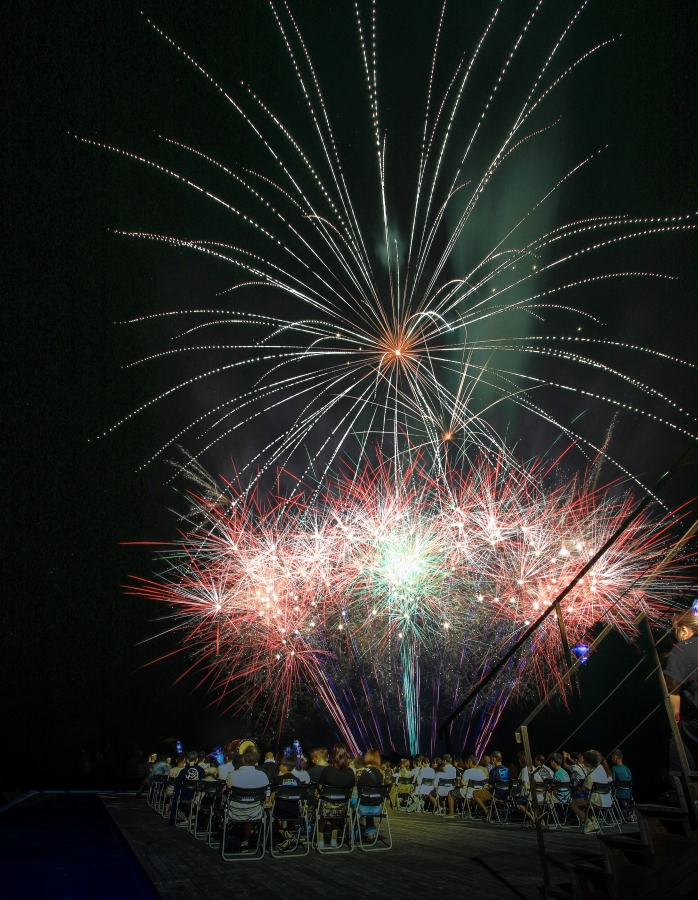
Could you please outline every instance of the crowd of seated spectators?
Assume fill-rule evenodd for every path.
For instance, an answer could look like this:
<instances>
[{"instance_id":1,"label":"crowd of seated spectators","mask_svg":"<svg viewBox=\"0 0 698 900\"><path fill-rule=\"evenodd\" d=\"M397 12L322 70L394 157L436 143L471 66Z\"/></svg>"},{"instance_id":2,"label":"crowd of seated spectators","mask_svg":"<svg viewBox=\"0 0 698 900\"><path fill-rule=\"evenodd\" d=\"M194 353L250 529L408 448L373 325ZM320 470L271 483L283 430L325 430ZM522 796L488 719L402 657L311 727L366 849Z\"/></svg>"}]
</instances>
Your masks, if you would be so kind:
<instances>
[{"instance_id":1,"label":"crowd of seated spectators","mask_svg":"<svg viewBox=\"0 0 698 900\"><path fill-rule=\"evenodd\" d=\"M258 750L249 740L239 749L225 753L223 761L202 751L192 751L173 760L152 754L138 797L147 789L154 775L169 775L165 813L173 825L194 793L194 784L202 780L225 782L224 792L231 788L267 788L266 807L274 807L272 827L280 850L293 844L293 832L286 823L298 820L298 801L274 800L280 786L309 785L308 807L315 811L325 788L349 789L352 797L346 802L324 802L318 829L318 848L336 847L338 825L348 806L358 806L357 786L384 787L392 809L427 810L455 820L457 807L472 801L486 819L491 807L508 798L513 784L524 824L533 825L533 806L530 801L531 777L523 751L515 762L505 763L501 751L455 758L448 754L432 759L422 755L401 759L395 770L377 749L369 749L361 756L352 756L345 744L337 743L332 748L316 747L308 757L266 753L263 761ZM534 756L532 778L538 804L553 796L556 803L565 804L587 831L595 827L589 816L609 807L615 798L626 821L635 821L631 789L632 776L620 749L613 750L609 763L597 750ZM230 802L229 815L243 826L243 849L263 808ZM383 811L383 804L357 807L363 841L370 844L377 836L375 820ZM602 792L599 785L620 784L613 792Z\"/></svg>"}]
</instances>

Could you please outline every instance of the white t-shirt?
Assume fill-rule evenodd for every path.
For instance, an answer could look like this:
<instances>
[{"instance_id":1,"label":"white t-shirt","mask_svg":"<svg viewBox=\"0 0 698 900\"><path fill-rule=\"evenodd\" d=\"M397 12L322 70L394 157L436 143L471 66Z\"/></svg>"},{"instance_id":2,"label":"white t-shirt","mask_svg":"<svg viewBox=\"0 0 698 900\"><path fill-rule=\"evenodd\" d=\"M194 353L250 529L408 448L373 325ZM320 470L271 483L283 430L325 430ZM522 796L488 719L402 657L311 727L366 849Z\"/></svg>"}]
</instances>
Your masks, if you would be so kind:
<instances>
[{"instance_id":1,"label":"white t-shirt","mask_svg":"<svg viewBox=\"0 0 698 900\"><path fill-rule=\"evenodd\" d=\"M226 780L227 787L251 788L268 787L269 780L265 772L252 766L243 766L228 773ZM261 803L254 803L231 801L229 808L231 818L240 821L261 819L263 815L263 807Z\"/></svg>"},{"instance_id":2,"label":"white t-shirt","mask_svg":"<svg viewBox=\"0 0 698 900\"><path fill-rule=\"evenodd\" d=\"M217 777L219 780L226 781L227 777L230 772L234 771L234 766L232 762L228 762L219 766L217 770Z\"/></svg>"},{"instance_id":3,"label":"white t-shirt","mask_svg":"<svg viewBox=\"0 0 698 900\"><path fill-rule=\"evenodd\" d=\"M419 794L428 794L432 792L434 786L433 781L436 775L435 770L430 766L425 766L420 769L417 782L419 786ZM429 784L424 784L425 779L429 781Z\"/></svg>"},{"instance_id":4,"label":"white t-shirt","mask_svg":"<svg viewBox=\"0 0 698 900\"><path fill-rule=\"evenodd\" d=\"M450 764L445 764L442 771L435 774L435 784L438 788L438 792L440 796L447 796L450 790L455 787L455 780L457 776L457 771L454 766ZM446 780L453 780L454 784L446 786L439 786L439 782Z\"/></svg>"},{"instance_id":5,"label":"white t-shirt","mask_svg":"<svg viewBox=\"0 0 698 900\"><path fill-rule=\"evenodd\" d=\"M468 781L477 781L481 782L484 788L486 780L486 776L481 767L473 767L465 770L462 775L462 781L463 787L467 789L467 798L471 799L473 795L473 791L479 789L479 787L468 787Z\"/></svg>"},{"instance_id":6,"label":"white t-shirt","mask_svg":"<svg viewBox=\"0 0 698 900\"><path fill-rule=\"evenodd\" d=\"M307 771L294 768L291 773L300 781L304 783L310 783L310 777Z\"/></svg>"},{"instance_id":7,"label":"white t-shirt","mask_svg":"<svg viewBox=\"0 0 698 900\"><path fill-rule=\"evenodd\" d=\"M583 785L587 790L591 789L593 783L606 784L613 780L608 777L602 765L598 765L597 767L588 773ZM598 807L607 808L612 806L612 797L611 793L601 794L595 792L590 794L589 798L592 804Z\"/></svg>"}]
</instances>

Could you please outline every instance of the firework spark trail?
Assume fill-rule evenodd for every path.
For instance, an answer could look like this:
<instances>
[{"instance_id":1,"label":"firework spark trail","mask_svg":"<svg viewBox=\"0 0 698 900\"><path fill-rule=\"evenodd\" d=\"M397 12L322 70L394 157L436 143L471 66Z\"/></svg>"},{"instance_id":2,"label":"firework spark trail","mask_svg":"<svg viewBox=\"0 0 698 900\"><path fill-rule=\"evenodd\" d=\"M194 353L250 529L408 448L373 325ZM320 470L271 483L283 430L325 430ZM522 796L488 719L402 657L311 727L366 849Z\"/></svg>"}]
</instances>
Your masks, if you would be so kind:
<instances>
[{"instance_id":1,"label":"firework spark trail","mask_svg":"<svg viewBox=\"0 0 698 900\"><path fill-rule=\"evenodd\" d=\"M433 740L433 725L512 643L616 528L634 500L628 493L588 489L580 478L550 490L543 487L543 463L512 469L506 457L477 459L468 469L450 469L435 477L417 453L409 466L398 469L382 456L326 481L316 502L267 498L230 485L210 499L196 497L189 521L198 520L176 548L162 555L167 567L155 581L135 583L131 591L170 605L169 629L183 636L184 652L212 687L216 703L249 712L281 728L295 692L308 691L336 724L337 732L355 750L367 742L418 753L427 739ZM678 559L644 590L641 581L671 545L669 520L646 517L632 526L566 599L563 608L570 641L581 642L600 620L630 635L639 610L656 620L666 616L682 570ZM566 668L556 625L549 620L477 702L479 724L467 737L482 746L509 699L544 695Z\"/></svg>"},{"instance_id":2,"label":"firework spark trail","mask_svg":"<svg viewBox=\"0 0 698 900\"><path fill-rule=\"evenodd\" d=\"M180 170L113 145L79 139L121 155L194 192L231 215L242 237L236 244L132 231L129 236L193 251L245 273L223 293L256 304L260 290L289 299L289 314L281 318L236 309L173 311L177 316L207 317L177 334L178 347L149 354L131 365L159 365L182 356L229 352L233 359L178 382L133 410L104 434L200 382L232 370L249 368L255 385L227 399L227 413L212 423L220 404L198 415L150 454L150 463L184 435L202 442L191 463L238 429L249 429L270 410L292 409L295 419L258 451L248 467L252 484L280 464L308 456L306 475L318 468L318 484L342 453L363 451L375 434L393 456L420 446L439 471L450 441L503 453L505 443L488 420L494 407L507 401L571 434L530 391L573 389L590 402L624 408L695 439L695 429L673 418L685 415L668 394L593 356L615 342L589 338L588 353L558 352L550 337L473 339L467 330L494 317L540 316L543 309L588 317L586 310L554 299L554 295L621 278L670 278L654 271L601 271L587 275L569 267L620 244L696 229L694 216L636 217L620 214L570 220L516 244L515 236L552 194L600 155L589 154L543 191L527 212L491 235L490 250L456 278L443 274L496 173L527 142L540 139L558 120L535 122L558 87L609 41L602 41L570 60L562 59L586 2L574 10L550 45L514 114L502 113L501 99L534 22L544 16L542 2L534 3L517 26L515 42L500 64L480 114L469 120L475 99L471 76L483 55L495 48L503 11L494 8L470 49L465 48L454 71L442 77L439 63L450 22L445 2L440 8L429 66L423 117L418 126L420 148L405 253L400 255L396 229L391 226L393 185L386 165L387 139L380 113L377 16L375 1L368 16L356 0L354 9L372 138L367 151L375 162L375 175L364 178L358 193L346 172L343 150L310 48L288 1L269 5L312 126L308 132L291 127L247 84L238 99L154 22L147 24L213 88L262 150L254 169L224 163L185 142L162 136L174 153L199 160L225 178L225 188L215 192ZM494 364L494 351L555 360L570 368L569 377L532 376ZM250 340L189 343L189 335L243 324L256 332ZM609 389L584 391L579 378L589 367L609 377ZM375 221L380 221L382 252L375 258L369 253ZM373 191L377 216L365 222L360 213ZM621 400L616 388L631 385L638 393L638 402ZM625 345L633 353L653 352L669 363L688 364L647 348ZM491 147L487 126L503 127L504 138ZM457 212L457 226L448 230L446 213ZM483 387L495 398L483 403L476 398ZM473 184L467 200L459 200L465 182ZM485 162L472 162L476 143ZM524 297L507 301L512 291L524 291ZM297 404L301 395L309 399L299 414ZM594 455L595 445L576 435ZM459 147L461 127L470 135ZM661 414L646 404L651 401L661 404Z\"/></svg>"}]
</instances>

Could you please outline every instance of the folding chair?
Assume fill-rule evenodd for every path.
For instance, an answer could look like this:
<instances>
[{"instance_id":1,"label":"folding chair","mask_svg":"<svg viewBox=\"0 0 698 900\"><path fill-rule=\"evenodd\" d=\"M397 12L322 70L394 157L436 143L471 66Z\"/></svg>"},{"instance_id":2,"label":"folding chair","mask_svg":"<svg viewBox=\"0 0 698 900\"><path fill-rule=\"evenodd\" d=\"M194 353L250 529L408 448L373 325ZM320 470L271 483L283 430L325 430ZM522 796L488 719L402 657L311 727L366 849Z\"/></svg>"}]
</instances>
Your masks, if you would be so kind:
<instances>
[{"instance_id":1,"label":"folding chair","mask_svg":"<svg viewBox=\"0 0 698 900\"><path fill-rule=\"evenodd\" d=\"M223 791L225 787L225 782L219 781L220 789L213 797L211 808L208 818L208 825L205 837L205 842L207 846L213 849L221 847L225 810L227 806L227 799Z\"/></svg>"},{"instance_id":2,"label":"folding chair","mask_svg":"<svg viewBox=\"0 0 698 900\"><path fill-rule=\"evenodd\" d=\"M211 818L217 796L222 794L223 782L206 781L202 780L197 785L191 806L189 824L189 831L198 840L207 840L210 832Z\"/></svg>"},{"instance_id":3,"label":"folding chair","mask_svg":"<svg viewBox=\"0 0 698 900\"><path fill-rule=\"evenodd\" d=\"M167 779L166 776L158 775L153 775L151 779L146 797L148 806L153 807L158 788L163 778Z\"/></svg>"},{"instance_id":4,"label":"folding chair","mask_svg":"<svg viewBox=\"0 0 698 900\"><path fill-rule=\"evenodd\" d=\"M622 781L618 780L613 782L613 802L615 811L621 821L631 822L636 821L636 815L634 811L634 800L632 796L632 791L633 781ZM618 797L618 791L628 792L628 797Z\"/></svg>"},{"instance_id":5,"label":"folding chair","mask_svg":"<svg viewBox=\"0 0 698 900\"><path fill-rule=\"evenodd\" d=\"M350 808L350 803L353 791L353 787L341 788L323 785L318 805L313 833L313 841L319 853L327 854L352 852L354 848L352 829L352 812ZM329 820L333 825L337 825L336 829L339 835L339 823L342 827L341 839L336 848L325 847L321 849L318 842L320 822L321 819ZM343 812L328 806L330 804L342 804Z\"/></svg>"},{"instance_id":6,"label":"folding chair","mask_svg":"<svg viewBox=\"0 0 698 900\"><path fill-rule=\"evenodd\" d=\"M282 785L277 788L274 798L274 802L269 811L270 820L269 825L269 852L272 857L278 858L306 856L310 853L309 824L307 800L310 786L306 784L299 785ZM278 817L289 825L293 824L295 833L292 845L288 850L281 851L274 847L274 831L272 825L276 817L275 812L276 805L279 800L286 802L298 802L299 816L291 818ZM304 849L298 853L302 841Z\"/></svg>"},{"instance_id":7,"label":"folding chair","mask_svg":"<svg viewBox=\"0 0 698 900\"><path fill-rule=\"evenodd\" d=\"M396 802L396 809L404 808L405 805L409 804L410 798L413 791L414 783L414 776L398 776L395 782L397 791Z\"/></svg>"},{"instance_id":8,"label":"folding chair","mask_svg":"<svg viewBox=\"0 0 698 900\"><path fill-rule=\"evenodd\" d=\"M422 787L428 787L433 788L434 782L434 778L426 778L422 780L421 784L415 784L411 795L410 796L410 802L406 811L409 812L423 812L425 809L425 798L427 794L422 792Z\"/></svg>"},{"instance_id":9,"label":"folding chair","mask_svg":"<svg viewBox=\"0 0 698 900\"><path fill-rule=\"evenodd\" d=\"M496 781L491 789L492 796L492 800L488 809L486 821L491 823L504 824L508 822L509 812L509 799L511 792L511 782ZM499 791L500 797L496 796L496 791Z\"/></svg>"},{"instance_id":10,"label":"folding chair","mask_svg":"<svg viewBox=\"0 0 698 900\"><path fill-rule=\"evenodd\" d=\"M620 833L622 819L618 822L616 819L613 803L608 807L598 806L591 801L592 794L607 795L612 795L612 782L598 783L594 782L589 792L589 802L585 810L585 813L581 828L583 832L591 814L596 825L596 829L601 833L604 826L613 827L618 827Z\"/></svg>"},{"instance_id":11,"label":"folding chair","mask_svg":"<svg viewBox=\"0 0 698 900\"><path fill-rule=\"evenodd\" d=\"M551 787L549 800L552 819L556 828L577 827L577 822L568 822L570 815L570 805L572 797L572 790L568 783L562 782L555 782Z\"/></svg>"},{"instance_id":12,"label":"folding chair","mask_svg":"<svg viewBox=\"0 0 698 900\"><path fill-rule=\"evenodd\" d=\"M473 791L479 789L487 787L487 780L469 779L466 784L466 797L462 801L463 805L462 812L462 817L472 820L482 818L482 812L473 797ZM477 813L473 816L473 810Z\"/></svg>"},{"instance_id":13,"label":"folding chair","mask_svg":"<svg viewBox=\"0 0 698 900\"><path fill-rule=\"evenodd\" d=\"M354 811L355 830L358 834L358 843L361 850L368 852L392 849L392 837L387 806L391 785L375 786L357 785L357 805ZM374 842L365 841L361 828L360 819L369 814L377 824L376 835ZM381 808L379 813L361 814L360 807L369 808ZM381 836L381 826L385 820L387 831L387 839ZM379 841L383 842L387 846L378 846Z\"/></svg>"},{"instance_id":14,"label":"folding chair","mask_svg":"<svg viewBox=\"0 0 698 900\"><path fill-rule=\"evenodd\" d=\"M164 798L169 779L168 775L154 775L152 777L147 799L148 805L160 812L161 812L164 805Z\"/></svg>"},{"instance_id":15,"label":"folding chair","mask_svg":"<svg viewBox=\"0 0 698 900\"><path fill-rule=\"evenodd\" d=\"M265 854L267 838L267 813L264 807L268 786L256 788L229 787L226 796L226 803L223 813L223 830L220 850L222 859L226 861L252 861L262 859ZM233 833L235 829L243 827L250 824L256 828L256 842L254 848L248 847ZM252 851L244 853L245 849Z\"/></svg>"},{"instance_id":16,"label":"folding chair","mask_svg":"<svg viewBox=\"0 0 698 900\"><path fill-rule=\"evenodd\" d=\"M436 786L436 797L437 803L434 809L434 815L446 815L446 807L442 805L442 799L446 804L447 802L448 793L456 786L456 778L452 778L445 780L439 780ZM441 795L441 788L447 788L447 791L445 795Z\"/></svg>"}]
</instances>

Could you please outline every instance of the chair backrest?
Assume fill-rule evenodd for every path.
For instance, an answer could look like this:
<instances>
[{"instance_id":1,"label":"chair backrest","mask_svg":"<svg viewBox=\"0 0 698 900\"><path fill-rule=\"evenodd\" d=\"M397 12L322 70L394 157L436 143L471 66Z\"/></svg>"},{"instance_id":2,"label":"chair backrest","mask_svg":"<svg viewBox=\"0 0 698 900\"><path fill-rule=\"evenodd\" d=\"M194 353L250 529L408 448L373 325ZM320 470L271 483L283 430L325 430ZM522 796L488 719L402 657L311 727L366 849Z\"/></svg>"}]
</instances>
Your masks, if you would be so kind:
<instances>
[{"instance_id":1,"label":"chair backrest","mask_svg":"<svg viewBox=\"0 0 698 900\"><path fill-rule=\"evenodd\" d=\"M468 779L467 784L467 788L469 789L477 787L479 788L481 787L483 788L487 786L487 782L486 779Z\"/></svg>"},{"instance_id":2,"label":"chair backrest","mask_svg":"<svg viewBox=\"0 0 698 900\"><path fill-rule=\"evenodd\" d=\"M335 787L325 784L321 785L322 789L321 799L330 802L348 802L350 799L353 792L353 787Z\"/></svg>"},{"instance_id":3,"label":"chair backrest","mask_svg":"<svg viewBox=\"0 0 698 900\"><path fill-rule=\"evenodd\" d=\"M396 784L411 784L414 782L414 778L411 776L398 776L396 780Z\"/></svg>"},{"instance_id":4,"label":"chair backrest","mask_svg":"<svg viewBox=\"0 0 698 900\"><path fill-rule=\"evenodd\" d=\"M633 782L631 781L626 781L616 780L613 784L615 790L632 790Z\"/></svg>"},{"instance_id":5,"label":"chair backrest","mask_svg":"<svg viewBox=\"0 0 698 900\"><path fill-rule=\"evenodd\" d=\"M203 794L212 794L212 795L221 793L225 783L221 781L209 781L201 780L196 786L197 791Z\"/></svg>"},{"instance_id":6,"label":"chair backrest","mask_svg":"<svg viewBox=\"0 0 698 900\"><path fill-rule=\"evenodd\" d=\"M244 788L232 786L228 788L227 797L229 801L239 804L253 805L264 801L267 794L267 787L264 786L256 788Z\"/></svg>"},{"instance_id":7,"label":"chair backrest","mask_svg":"<svg viewBox=\"0 0 698 900\"><path fill-rule=\"evenodd\" d=\"M594 782L591 788L591 793L605 794L609 794L611 791L611 782L602 783L598 783Z\"/></svg>"},{"instance_id":8,"label":"chair backrest","mask_svg":"<svg viewBox=\"0 0 698 900\"><path fill-rule=\"evenodd\" d=\"M422 787L423 786L430 786L434 784L434 780L436 780L432 777L428 777L430 778L423 778L421 782Z\"/></svg>"},{"instance_id":9,"label":"chair backrest","mask_svg":"<svg viewBox=\"0 0 698 900\"><path fill-rule=\"evenodd\" d=\"M357 791L359 804L366 806L377 806L382 804L390 792L390 785L368 785L364 784L357 786Z\"/></svg>"},{"instance_id":10,"label":"chair backrest","mask_svg":"<svg viewBox=\"0 0 698 900\"><path fill-rule=\"evenodd\" d=\"M286 801L294 801L303 802L306 800L309 790L310 785L306 783L297 785L280 785L275 792L275 801L280 799Z\"/></svg>"}]
</instances>

